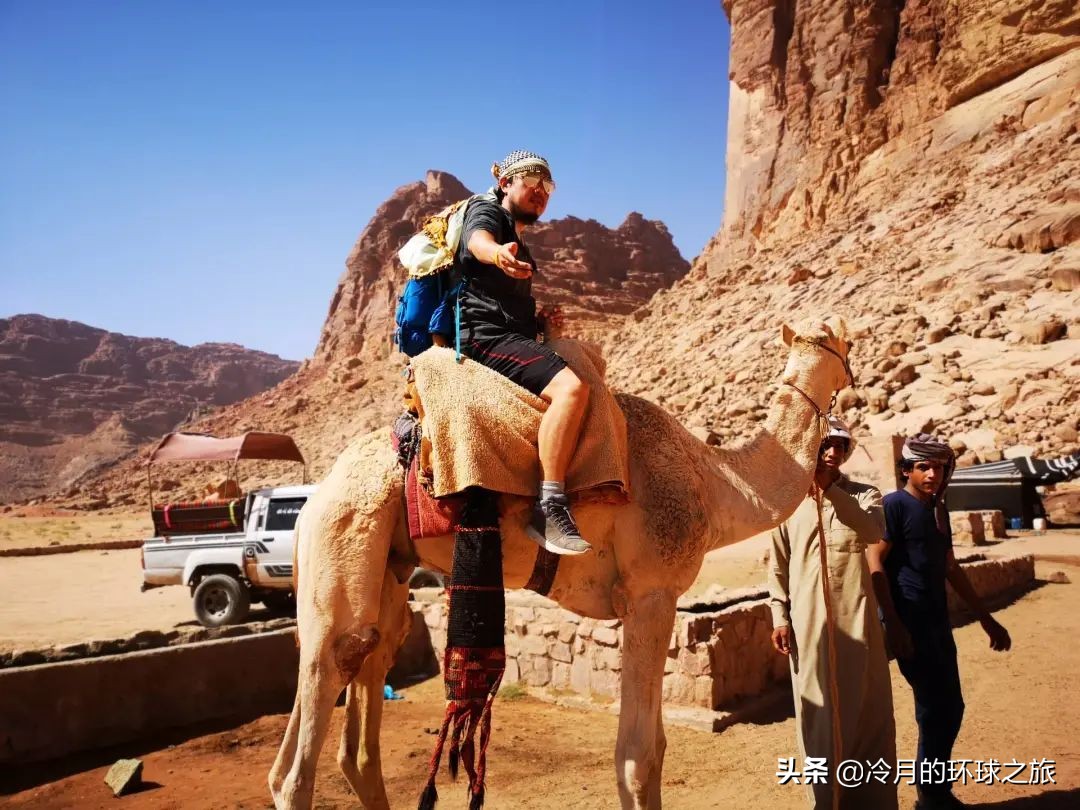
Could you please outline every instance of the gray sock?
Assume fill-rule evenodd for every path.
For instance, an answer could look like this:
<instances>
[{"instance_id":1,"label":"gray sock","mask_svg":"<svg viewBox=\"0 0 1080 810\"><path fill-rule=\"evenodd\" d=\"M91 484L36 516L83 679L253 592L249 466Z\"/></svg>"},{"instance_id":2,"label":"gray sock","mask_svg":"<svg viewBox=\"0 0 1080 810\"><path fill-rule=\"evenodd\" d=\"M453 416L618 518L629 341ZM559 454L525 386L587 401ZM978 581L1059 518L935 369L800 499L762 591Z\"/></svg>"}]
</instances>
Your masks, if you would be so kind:
<instances>
[{"instance_id":1,"label":"gray sock","mask_svg":"<svg viewBox=\"0 0 1080 810\"><path fill-rule=\"evenodd\" d=\"M541 487L540 500L548 500L565 497L564 486L563 482L551 481L543 481Z\"/></svg>"}]
</instances>

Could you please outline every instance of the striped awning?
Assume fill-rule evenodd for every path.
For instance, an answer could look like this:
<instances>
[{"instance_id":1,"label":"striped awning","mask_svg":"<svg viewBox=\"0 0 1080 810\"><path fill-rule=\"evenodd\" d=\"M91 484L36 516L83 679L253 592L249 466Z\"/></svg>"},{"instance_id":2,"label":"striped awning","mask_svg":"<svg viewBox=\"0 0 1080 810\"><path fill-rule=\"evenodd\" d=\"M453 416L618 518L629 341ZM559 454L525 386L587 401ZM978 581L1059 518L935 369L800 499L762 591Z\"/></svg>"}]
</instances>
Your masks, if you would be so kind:
<instances>
[{"instance_id":1,"label":"striped awning","mask_svg":"<svg viewBox=\"0 0 1080 810\"><path fill-rule=\"evenodd\" d=\"M1016 458L958 469L954 472L950 484L956 484L1024 482L1049 485L1080 478L1080 453L1048 460L1025 457Z\"/></svg>"}]
</instances>

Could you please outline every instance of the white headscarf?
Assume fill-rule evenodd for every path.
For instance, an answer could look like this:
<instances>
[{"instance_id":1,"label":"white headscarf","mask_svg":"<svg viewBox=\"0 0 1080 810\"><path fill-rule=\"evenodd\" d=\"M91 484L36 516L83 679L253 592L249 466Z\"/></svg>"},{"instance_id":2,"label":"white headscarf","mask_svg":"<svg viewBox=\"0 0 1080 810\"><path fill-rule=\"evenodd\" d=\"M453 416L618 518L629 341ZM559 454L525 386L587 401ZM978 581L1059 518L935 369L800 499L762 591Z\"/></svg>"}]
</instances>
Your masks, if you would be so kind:
<instances>
[{"instance_id":1,"label":"white headscarf","mask_svg":"<svg viewBox=\"0 0 1080 810\"><path fill-rule=\"evenodd\" d=\"M830 414L827 418L829 425L829 430L824 439L840 437L846 440L846 448L843 461L846 462L851 456L854 450L856 442L845 423L835 416Z\"/></svg>"}]
</instances>

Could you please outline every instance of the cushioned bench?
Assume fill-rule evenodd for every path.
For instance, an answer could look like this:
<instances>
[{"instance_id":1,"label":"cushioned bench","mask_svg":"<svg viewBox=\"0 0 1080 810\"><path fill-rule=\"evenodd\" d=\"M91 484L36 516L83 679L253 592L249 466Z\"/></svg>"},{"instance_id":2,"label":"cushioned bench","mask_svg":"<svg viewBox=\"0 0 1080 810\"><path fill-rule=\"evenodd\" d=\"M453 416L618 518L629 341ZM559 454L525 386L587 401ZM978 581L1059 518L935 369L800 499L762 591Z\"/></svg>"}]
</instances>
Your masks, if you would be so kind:
<instances>
[{"instance_id":1,"label":"cushioned bench","mask_svg":"<svg viewBox=\"0 0 1080 810\"><path fill-rule=\"evenodd\" d=\"M244 523L246 498L224 501L185 502L155 505L152 510L152 517L156 536L162 536L224 532L237 532L243 530Z\"/></svg>"}]
</instances>

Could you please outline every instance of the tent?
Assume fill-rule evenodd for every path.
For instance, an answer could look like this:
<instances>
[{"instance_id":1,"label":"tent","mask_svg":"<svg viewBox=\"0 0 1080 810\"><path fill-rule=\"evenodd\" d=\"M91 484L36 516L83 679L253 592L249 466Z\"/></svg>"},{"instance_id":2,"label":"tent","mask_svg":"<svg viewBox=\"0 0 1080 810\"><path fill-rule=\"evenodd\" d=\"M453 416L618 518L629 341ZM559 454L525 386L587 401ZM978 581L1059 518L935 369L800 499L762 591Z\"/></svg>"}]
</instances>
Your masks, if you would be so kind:
<instances>
[{"instance_id":1,"label":"tent","mask_svg":"<svg viewBox=\"0 0 1080 810\"><path fill-rule=\"evenodd\" d=\"M949 511L977 511L994 509L1001 510L1007 519L1020 518L1023 527L1031 527L1034 517L1046 517L1037 487L1056 484L1080 478L1080 453L1055 459L1047 460L1023 457L958 469L953 475L946 493L946 504Z\"/></svg>"}]
</instances>

